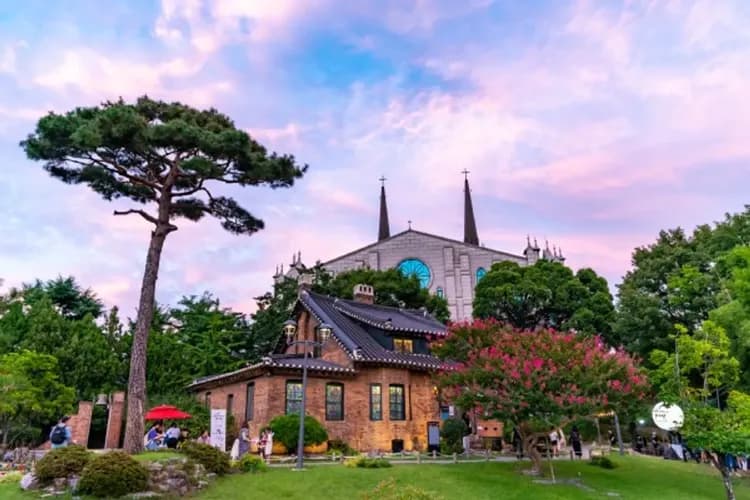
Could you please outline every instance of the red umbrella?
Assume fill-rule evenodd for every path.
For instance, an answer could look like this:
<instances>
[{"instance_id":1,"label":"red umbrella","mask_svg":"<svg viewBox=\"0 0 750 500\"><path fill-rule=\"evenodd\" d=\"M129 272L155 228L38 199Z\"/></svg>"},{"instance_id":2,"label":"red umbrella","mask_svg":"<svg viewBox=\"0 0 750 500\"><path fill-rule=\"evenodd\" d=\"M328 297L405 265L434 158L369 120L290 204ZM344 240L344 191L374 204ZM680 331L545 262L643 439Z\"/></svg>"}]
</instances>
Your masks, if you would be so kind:
<instances>
[{"instance_id":1,"label":"red umbrella","mask_svg":"<svg viewBox=\"0 0 750 500\"><path fill-rule=\"evenodd\" d=\"M178 409L177 407L170 405L162 405L152 408L145 416L145 420L178 420L191 418L191 415Z\"/></svg>"}]
</instances>

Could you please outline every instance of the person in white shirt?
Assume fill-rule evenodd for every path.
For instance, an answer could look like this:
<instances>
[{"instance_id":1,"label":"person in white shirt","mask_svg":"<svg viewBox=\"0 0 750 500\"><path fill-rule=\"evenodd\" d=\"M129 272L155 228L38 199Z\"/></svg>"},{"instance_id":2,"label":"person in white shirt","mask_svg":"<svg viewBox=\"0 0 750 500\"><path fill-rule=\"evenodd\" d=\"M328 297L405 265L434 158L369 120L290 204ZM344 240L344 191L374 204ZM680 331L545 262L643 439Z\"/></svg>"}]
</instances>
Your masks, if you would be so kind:
<instances>
[{"instance_id":1,"label":"person in white shirt","mask_svg":"<svg viewBox=\"0 0 750 500\"><path fill-rule=\"evenodd\" d=\"M175 424L177 423L172 423L165 433L165 443L168 448L175 449L180 438L181 432L180 428Z\"/></svg>"}]
</instances>

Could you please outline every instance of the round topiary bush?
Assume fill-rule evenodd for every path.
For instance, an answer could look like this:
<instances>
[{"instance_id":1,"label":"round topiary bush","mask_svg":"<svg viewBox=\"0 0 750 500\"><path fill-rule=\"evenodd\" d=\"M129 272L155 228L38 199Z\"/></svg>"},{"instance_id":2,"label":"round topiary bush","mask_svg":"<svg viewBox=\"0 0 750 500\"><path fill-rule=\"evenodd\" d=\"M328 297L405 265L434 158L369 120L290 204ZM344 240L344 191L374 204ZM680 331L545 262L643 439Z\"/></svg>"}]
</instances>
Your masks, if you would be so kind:
<instances>
[{"instance_id":1,"label":"round topiary bush","mask_svg":"<svg viewBox=\"0 0 750 500\"><path fill-rule=\"evenodd\" d=\"M220 475L227 474L230 470L230 459L229 455L209 445L192 441L184 443L180 450L183 453L189 458L201 464L208 471Z\"/></svg>"},{"instance_id":2,"label":"round topiary bush","mask_svg":"<svg viewBox=\"0 0 750 500\"><path fill-rule=\"evenodd\" d=\"M459 418L449 418L444 421L441 430L441 453L450 454L463 452L463 437L469 433L468 428L463 419Z\"/></svg>"},{"instance_id":3,"label":"round topiary bush","mask_svg":"<svg viewBox=\"0 0 750 500\"><path fill-rule=\"evenodd\" d=\"M79 492L98 497L116 498L127 494L145 491L148 485L149 473L146 467L124 452L111 452L94 457L84 469L78 484Z\"/></svg>"},{"instance_id":4,"label":"round topiary bush","mask_svg":"<svg viewBox=\"0 0 750 500\"><path fill-rule=\"evenodd\" d=\"M289 453L295 453L297 449L299 434L299 424L300 418L298 414L290 414L276 417L270 421L269 426L274 433L274 440L277 440L283 444ZM327 432L323 425L313 417L309 415L305 417L304 423L305 427L304 432L304 445L307 446L317 445L326 442L328 438Z\"/></svg>"},{"instance_id":5,"label":"round topiary bush","mask_svg":"<svg viewBox=\"0 0 750 500\"><path fill-rule=\"evenodd\" d=\"M37 462L35 469L35 475L41 483L48 483L58 478L67 478L72 475L80 475L92 458L92 454L82 447L75 445L50 450L42 459Z\"/></svg>"}]
</instances>

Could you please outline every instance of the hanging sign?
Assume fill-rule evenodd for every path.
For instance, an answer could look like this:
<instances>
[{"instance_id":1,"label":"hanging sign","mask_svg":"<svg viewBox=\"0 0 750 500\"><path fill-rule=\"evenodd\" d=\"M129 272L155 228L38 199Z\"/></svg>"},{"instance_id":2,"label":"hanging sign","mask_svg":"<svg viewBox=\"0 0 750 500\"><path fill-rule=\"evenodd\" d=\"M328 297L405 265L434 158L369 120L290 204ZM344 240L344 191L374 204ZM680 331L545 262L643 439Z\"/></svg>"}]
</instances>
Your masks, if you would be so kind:
<instances>
[{"instance_id":1,"label":"hanging sign","mask_svg":"<svg viewBox=\"0 0 750 500\"><path fill-rule=\"evenodd\" d=\"M224 452L226 451L226 410L222 409L211 409L210 432L210 444Z\"/></svg>"},{"instance_id":2,"label":"hanging sign","mask_svg":"<svg viewBox=\"0 0 750 500\"><path fill-rule=\"evenodd\" d=\"M684 415L682 409L675 404L668 405L662 402L655 405L652 411L652 418L655 425L661 429L668 431L676 431L682 427L684 420Z\"/></svg>"}]
</instances>

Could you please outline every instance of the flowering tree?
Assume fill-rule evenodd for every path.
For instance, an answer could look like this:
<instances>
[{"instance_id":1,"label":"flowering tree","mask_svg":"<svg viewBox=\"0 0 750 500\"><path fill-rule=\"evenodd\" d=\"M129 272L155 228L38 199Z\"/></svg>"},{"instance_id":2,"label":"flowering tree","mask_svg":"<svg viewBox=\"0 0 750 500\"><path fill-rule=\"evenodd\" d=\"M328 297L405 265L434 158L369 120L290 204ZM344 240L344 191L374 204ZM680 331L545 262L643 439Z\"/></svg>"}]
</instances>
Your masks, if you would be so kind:
<instances>
[{"instance_id":1,"label":"flowering tree","mask_svg":"<svg viewBox=\"0 0 750 500\"><path fill-rule=\"evenodd\" d=\"M643 399L648 393L648 381L632 357L623 351L609 349L599 338L559 332L549 329L517 330L496 321L479 321L454 325L446 338L435 346L434 353L450 362L437 377L438 385L447 398L462 408L473 409L492 418L512 422L521 433L526 451L532 459L536 470L541 471L541 457L533 445L552 426L560 426L578 417L611 410L623 410Z\"/></svg>"}]
</instances>

